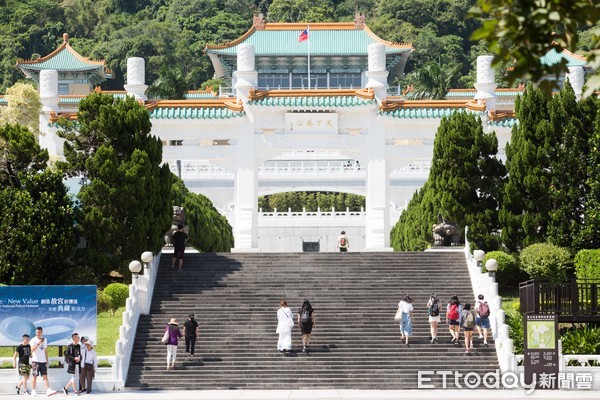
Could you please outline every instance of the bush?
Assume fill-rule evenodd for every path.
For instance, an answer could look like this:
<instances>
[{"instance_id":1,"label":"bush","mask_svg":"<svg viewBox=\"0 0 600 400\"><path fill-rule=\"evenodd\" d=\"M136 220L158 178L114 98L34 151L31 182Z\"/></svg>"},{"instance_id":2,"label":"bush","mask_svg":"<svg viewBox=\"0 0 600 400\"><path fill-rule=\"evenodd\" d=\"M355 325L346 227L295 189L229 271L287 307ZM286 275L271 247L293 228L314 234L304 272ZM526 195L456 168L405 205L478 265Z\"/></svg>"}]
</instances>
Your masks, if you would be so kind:
<instances>
[{"instance_id":1,"label":"bush","mask_svg":"<svg viewBox=\"0 0 600 400\"><path fill-rule=\"evenodd\" d=\"M528 279L528 275L520 269L517 259L513 255L500 251L493 251L488 253L487 253L483 262L485 273L485 263L490 259L495 259L498 263L498 269L496 273L496 281L500 288L514 287L518 287L519 283Z\"/></svg>"},{"instance_id":2,"label":"bush","mask_svg":"<svg viewBox=\"0 0 600 400\"><path fill-rule=\"evenodd\" d=\"M566 332L562 337L562 344L563 354L600 354L600 329L593 329L588 326L584 328L573 329Z\"/></svg>"},{"instance_id":3,"label":"bush","mask_svg":"<svg viewBox=\"0 0 600 400\"><path fill-rule=\"evenodd\" d=\"M567 273L571 263L571 256L569 251L565 248L546 243L539 243L528 246L521 253L520 259L523 270L527 272L532 279L540 279L555 283L565 282L567 279Z\"/></svg>"},{"instance_id":4,"label":"bush","mask_svg":"<svg viewBox=\"0 0 600 400\"><path fill-rule=\"evenodd\" d=\"M509 337L513 342L513 354L523 354L524 350L524 325L523 316L518 312L511 312L506 314L505 322L509 327Z\"/></svg>"},{"instance_id":5,"label":"bush","mask_svg":"<svg viewBox=\"0 0 600 400\"><path fill-rule=\"evenodd\" d=\"M114 311L120 307L124 307L127 299L129 295L129 289L127 285L120 283L111 283L104 289L104 293L110 297L110 309L114 316Z\"/></svg>"},{"instance_id":6,"label":"bush","mask_svg":"<svg viewBox=\"0 0 600 400\"><path fill-rule=\"evenodd\" d=\"M594 250L582 250L577 253L574 260L576 274L576 278L579 280L591 279L596 281L600 280L600 249L596 249Z\"/></svg>"},{"instance_id":7,"label":"bush","mask_svg":"<svg viewBox=\"0 0 600 400\"><path fill-rule=\"evenodd\" d=\"M97 293L97 312L102 312L107 311L111 309L111 297L106 293L104 291L98 290Z\"/></svg>"}]
</instances>

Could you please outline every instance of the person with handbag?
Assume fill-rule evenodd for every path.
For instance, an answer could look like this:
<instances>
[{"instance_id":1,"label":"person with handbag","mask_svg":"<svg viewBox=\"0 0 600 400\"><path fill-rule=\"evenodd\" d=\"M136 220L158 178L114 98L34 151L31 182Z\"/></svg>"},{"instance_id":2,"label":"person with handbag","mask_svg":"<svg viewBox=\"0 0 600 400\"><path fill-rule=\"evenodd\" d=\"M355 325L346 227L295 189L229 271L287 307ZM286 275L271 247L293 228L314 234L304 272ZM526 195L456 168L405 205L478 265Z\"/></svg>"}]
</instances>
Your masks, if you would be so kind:
<instances>
[{"instance_id":1,"label":"person with handbag","mask_svg":"<svg viewBox=\"0 0 600 400\"><path fill-rule=\"evenodd\" d=\"M92 384L95 373L98 367L98 360L94 346L93 341L89 340L85 344L86 350L82 359L82 380L80 383L82 388L85 388L86 393L92 393ZM77 393L83 393L84 389L82 389Z\"/></svg>"},{"instance_id":2,"label":"person with handbag","mask_svg":"<svg viewBox=\"0 0 600 400\"><path fill-rule=\"evenodd\" d=\"M280 308L277 312L278 323L276 331L279 335L279 337L277 345L277 349L281 352L285 353L292 350L292 339L291 335L293 327L294 327L293 314L287 303L285 299L282 299L279 304L280 304Z\"/></svg>"},{"instance_id":3,"label":"person with handbag","mask_svg":"<svg viewBox=\"0 0 600 400\"><path fill-rule=\"evenodd\" d=\"M178 339L182 337L182 334L179 328L179 324L175 318L171 318L165 330L165 335L162 341L166 344L167 350L167 371L175 368L175 363L177 352ZM167 339L165 343L165 338Z\"/></svg>"},{"instance_id":4,"label":"person with handbag","mask_svg":"<svg viewBox=\"0 0 600 400\"><path fill-rule=\"evenodd\" d=\"M412 334L413 302L409 295L405 295L399 303L398 308L396 315L399 316L401 315L399 322L399 326L401 334L401 338L405 339L405 345L408 346L409 344L409 338Z\"/></svg>"}]
</instances>

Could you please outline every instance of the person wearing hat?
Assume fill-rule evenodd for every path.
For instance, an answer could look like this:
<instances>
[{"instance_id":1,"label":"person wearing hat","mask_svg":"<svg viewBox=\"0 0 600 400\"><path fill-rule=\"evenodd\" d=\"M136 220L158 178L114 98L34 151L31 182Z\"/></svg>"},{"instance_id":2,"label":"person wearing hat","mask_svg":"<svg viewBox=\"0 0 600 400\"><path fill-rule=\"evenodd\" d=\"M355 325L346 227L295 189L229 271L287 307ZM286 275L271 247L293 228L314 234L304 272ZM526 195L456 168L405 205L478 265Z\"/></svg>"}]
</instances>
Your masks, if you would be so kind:
<instances>
[{"instance_id":1,"label":"person wearing hat","mask_svg":"<svg viewBox=\"0 0 600 400\"><path fill-rule=\"evenodd\" d=\"M198 323L195 319L194 314L189 314L188 319L184 324L183 335L185 338L186 356L186 360L190 360L193 358L195 351L195 345L198 338L199 332L199 327Z\"/></svg>"},{"instance_id":2,"label":"person wearing hat","mask_svg":"<svg viewBox=\"0 0 600 400\"><path fill-rule=\"evenodd\" d=\"M82 357L82 374L83 378L80 382L81 387L85 389L86 393L91 393L92 389L92 382L96 371L98 367L98 360L94 346L93 341L89 340L85 343L86 350L85 353ZM83 393L84 389L81 389L79 393Z\"/></svg>"},{"instance_id":3,"label":"person wearing hat","mask_svg":"<svg viewBox=\"0 0 600 400\"><path fill-rule=\"evenodd\" d=\"M177 350L178 340L182 335L181 331L180 331L178 322L175 318L171 318L166 327L165 333L168 333L168 338L166 343L167 351L167 371L175 368L175 363Z\"/></svg>"}]
</instances>

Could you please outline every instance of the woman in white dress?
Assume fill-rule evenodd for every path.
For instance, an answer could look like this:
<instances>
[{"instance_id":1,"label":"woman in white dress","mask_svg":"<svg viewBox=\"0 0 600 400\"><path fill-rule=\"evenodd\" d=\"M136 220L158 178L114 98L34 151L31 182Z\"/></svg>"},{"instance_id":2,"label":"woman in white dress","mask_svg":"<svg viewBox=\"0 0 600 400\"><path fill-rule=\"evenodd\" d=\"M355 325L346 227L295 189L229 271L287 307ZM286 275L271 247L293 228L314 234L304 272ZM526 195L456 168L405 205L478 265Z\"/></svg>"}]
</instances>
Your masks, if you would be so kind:
<instances>
[{"instance_id":1,"label":"woman in white dress","mask_svg":"<svg viewBox=\"0 0 600 400\"><path fill-rule=\"evenodd\" d=\"M280 308L277 312L278 323L276 332L279 336L277 348L280 352L289 352L292 348L292 339L291 335L294 325L293 318L293 314L286 301L283 298L280 302Z\"/></svg>"}]
</instances>

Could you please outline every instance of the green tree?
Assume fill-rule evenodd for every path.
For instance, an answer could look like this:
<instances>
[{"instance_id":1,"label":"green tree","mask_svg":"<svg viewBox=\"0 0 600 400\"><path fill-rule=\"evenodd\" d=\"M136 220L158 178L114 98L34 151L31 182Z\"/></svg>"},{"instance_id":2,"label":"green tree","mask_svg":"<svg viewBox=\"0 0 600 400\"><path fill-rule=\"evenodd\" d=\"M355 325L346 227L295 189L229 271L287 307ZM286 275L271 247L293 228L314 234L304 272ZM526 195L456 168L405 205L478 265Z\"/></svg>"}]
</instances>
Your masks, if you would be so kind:
<instances>
[{"instance_id":1,"label":"green tree","mask_svg":"<svg viewBox=\"0 0 600 400\"><path fill-rule=\"evenodd\" d=\"M122 100L94 92L80 103L77 125L69 125L58 134L65 138L65 157L67 162L61 165L68 172L82 177L82 187L78 195L79 201L78 220L81 233L85 239L85 247L78 249L79 263L91 266L96 273L102 275L114 269L120 270L124 276L128 274L127 263L146 250L157 252L162 246L164 233L170 225L172 211L170 197L172 175L167 165L162 165L162 145L159 139L151 135L149 115L145 108L131 97Z\"/></svg>"},{"instance_id":2,"label":"green tree","mask_svg":"<svg viewBox=\"0 0 600 400\"><path fill-rule=\"evenodd\" d=\"M520 259L523 270L528 273L531 278L545 280L555 283L565 283L569 275L569 270L572 265L571 253L565 248L546 243L537 243L524 248L520 255Z\"/></svg>"},{"instance_id":3,"label":"green tree","mask_svg":"<svg viewBox=\"0 0 600 400\"><path fill-rule=\"evenodd\" d=\"M3 233L0 237L0 282L11 284L52 284L68 280L68 259L75 245L73 228L74 216L72 203L62 179L62 175L45 167L48 156L46 150L40 149L34 135L25 128L17 125L4 125L0 130L0 229Z\"/></svg>"},{"instance_id":4,"label":"green tree","mask_svg":"<svg viewBox=\"0 0 600 400\"><path fill-rule=\"evenodd\" d=\"M39 117L42 107L38 92L32 84L24 83L16 83L8 89L5 97L8 103L7 107L0 109L0 125L7 123L18 124L27 128L35 135L39 135Z\"/></svg>"},{"instance_id":5,"label":"green tree","mask_svg":"<svg viewBox=\"0 0 600 400\"><path fill-rule=\"evenodd\" d=\"M485 134L479 118L467 113L456 113L449 118L444 118L436 134L432 166L428 180L421 190L415 195L402 215L394 230L392 238L392 246L399 250L421 250L424 244L432 241L432 228L440 214L446 221L456 222L461 228L469 226L470 240L479 248L490 250L499 248L498 233L499 227L497 215L505 170L501 162L496 158L498 142L495 134Z\"/></svg>"},{"instance_id":6,"label":"green tree","mask_svg":"<svg viewBox=\"0 0 600 400\"><path fill-rule=\"evenodd\" d=\"M456 66L453 68L443 68L438 62L432 61L426 64L412 75L415 83L417 92L423 92L425 96L434 99L441 99L445 98L446 94L456 80L461 66Z\"/></svg>"},{"instance_id":7,"label":"green tree","mask_svg":"<svg viewBox=\"0 0 600 400\"><path fill-rule=\"evenodd\" d=\"M172 189L172 204L178 206L183 206L186 212L186 223L189 229L189 243L201 252L228 252L234 245L232 229L226 218L217 211L210 200L203 195L190 192L185 186L182 181L175 177Z\"/></svg>"},{"instance_id":8,"label":"green tree","mask_svg":"<svg viewBox=\"0 0 600 400\"><path fill-rule=\"evenodd\" d=\"M594 125L594 129L590 137L588 149L589 149L589 160L587 163L587 175L586 184L588 191L583 202L585 216L575 237L574 247L577 249L595 249L600 248L600 148L600 112L597 113Z\"/></svg>"},{"instance_id":9,"label":"green tree","mask_svg":"<svg viewBox=\"0 0 600 400\"><path fill-rule=\"evenodd\" d=\"M560 52L564 49L575 52L578 44L580 30L582 26L595 29L595 37L592 49L588 54L589 65L593 68L600 66L600 28L597 24L600 19L600 3L586 0L576 0L568 1L552 0L540 2L533 1L491 0L477 0L477 4L472 10L472 15L485 19L482 27L475 32L472 39L484 39L495 56L495 62L505 61L512 62L514 67L507 78L512 82L518 78L524 78L538 83L548 91L556 85L556 81L543 79L550 74L557 75L562 72L567 72L566 61L552 65L543 64L540 59L552 49ZM588 84L587 95L600 88L600 76L595 76Z\"/></svg>"},{"instance_id":10,"label":"green tree","mask_svg":"<svg viewBox=\"0 0 600 400\"><path fill-rule=\"evenodd\" d=\"M535 88L530 84L522 98L518 98L515 105L516 115L520 123L512 129L511 141L506 147L508 177L499 217L502 228L502 242L510 250L515 252L531 244L545 241L547 234L547 224L552 203L548 195L551 179L550 161L544 149L554 147L551 137L545 134L550 129L547 103L549 98L540 90Z\"/></svg>"},{"instance_id":11,"label":"green tree","mask_svg":"<svg viewBox=\"0 0 600 400\"><path fill-rule=\"evenodd\" d=\"M317 4L304 0L273 0L268 10L268 20L271 22L324 22L332 19L334 11L334 7L330 0L325 0Z\"/></svg>"}]
</instances>

